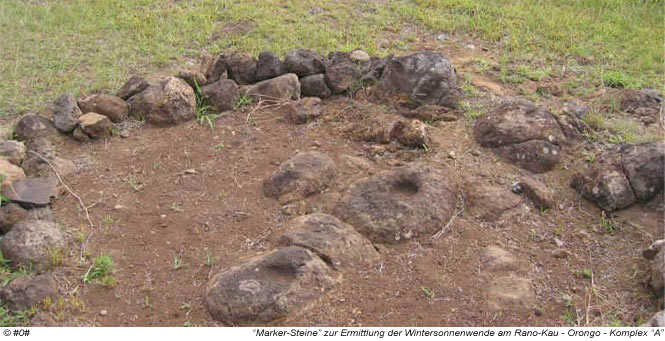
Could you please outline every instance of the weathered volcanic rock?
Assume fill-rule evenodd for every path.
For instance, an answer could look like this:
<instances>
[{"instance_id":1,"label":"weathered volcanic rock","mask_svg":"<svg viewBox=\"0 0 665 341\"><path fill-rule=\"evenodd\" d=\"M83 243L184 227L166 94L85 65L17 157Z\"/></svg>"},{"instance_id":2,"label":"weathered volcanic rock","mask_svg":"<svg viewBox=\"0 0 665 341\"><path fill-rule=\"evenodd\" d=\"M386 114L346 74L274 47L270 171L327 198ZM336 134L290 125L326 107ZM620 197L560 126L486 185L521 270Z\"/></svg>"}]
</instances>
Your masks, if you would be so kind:
<instances>
[{"instance_id":1,"label":"weathered volcanic rock","mask_svg":"<svg viewBox=\"0 0 665 341\"><path fill-rule=\"evenodd\" d=\"M286 69L284 65L277 54L273 52L265 51L259 54L256 71L256 80L261 81L277 77L282 75L286 73Z\"/></svg>"},{"instance_id":2,"label":"weathered volcanic rock","mask_svg":"<svg viewBox=\"0 0 665 341\"><path fill-rule=\"evenodd\" d=\"M318 213L314 213L296 218L290 221L277 240L279 245L290 246L298 246L310 250L336 269L361 267L381 258L370 241L360 234L351 226L330 215Z\"/></svg>"},{"instance_id":3,"label":"weathered volcanic rock","mask_svg":"<svg viewBox=\"0 0 665 341\"><path fill-rule=\"evenodd\" d=\"M318 298L335 285L337 280L331 268L322 260L310 251L299 247L287 247L255 258L242 265L231 268L213 277L207 287L205 300L208 311L213 318L228 325L266 323L274 320L283 318L292 313L305 309L307 305Z\"/></svg>"},{"instance_id":4,"label":"weathered volcanic rock","mask_svg":"<svg viewBox=\"0 0 665 341\"><path fill-rule=\"evenodd\" d=\"M57 292L57 286L53 276L46 274L36 276L24 275L18 277L4 287L0 288L0 299L7 304L8 308L12 311L20 311L38 305L48 297L54 298Z\"/></svg>"},{"instance_id":5,"label":"weathered volcanic rock","mask_svg":"<svg viewBox=\"0 0 665 341\"><path fill-rule=\"evenodd\" d=\"M200 88L207 84L207 80L205 76L202 72L195 70L180 70L177 77L182 79L190 85L194 89Z\"/></svg>"},{"instance_id":6,"label":"weathered volcanic rock","mask_svg":"<svg viewBox=\"0 0 665 341\"><path fill-rule=\"evenodd\" d=\"M535 302L535 293L532 286L532 282L528 279L509 274L508 276L500 277L494 280L486 290L486 297L489 308L495 311L520 311L524 312L532 309Z\"/></svg>"},{"instance_id":7,"label":"weathered volcanic rock","mask_svg":"<svg viewBox=\"0 0 665 341\"><path fill-rule=\"evenodd\" d=\"M57 192L57 179L51 178L31 178L14 182L9 186L2 186L2 194L8 199L13 202L15 202L26 208L29 208L45 206L49 204L52 196Z\"/></svg>"},{"instance_id":8,"label":"weathered volcanic rock","mask_svg":"<svg viewBox=\"0 0 665 341\"><path fill-rule=\"evenodd\" d=\"M500 219L503 213L516 207L521 203L520 197L512 193L509 189L502 186L474 182L470 183L465 186L466 198L468 206L468 211L470 215L479 219L492 222Z\"/></svg>"},{"instance_id":9,"label":"weathered volcanic rock","mask_svg":"<svg viewBox=\"0 0 665 341\"><path fill-rule=\"evenodd\" d=\"M36 114L27 114L18 121L14 129L16 139L20 141L26 141L41 137L48 137L58 133L57 129L52 121Z\"/></svg>"},{"instance_id":10,"label":"weathered volcanic rock","mask_svg":"<svg viewBox=\"0 0 665 341\"><path fill-rule=\"evenodd\" d=\"M26 220L15 224L11 230L4 236L1 242L1 247L4 257L10 260L13 267L18 267L23 266L28 269L33 269L39 273L48 269L51 265L49 253L62 248L65 246L65 235L58 227L55 223L41 220Z\"/></svg>"},{"instance_id":11,"label":"weathered volcanic rock","mask_svg":"<svg viewBox=\"0 0 665 341\"><path fill-rule=\"evenodd\" d=\"M418 120L411 120L407 121L403 120L398 120L392 124L389 134L389 139L392 141L396 141L405 146L417 148L428 148L431 144L431 140L427 126L422 122Z\"/></svg>"},{"instance_id":12,"label":"weathered volcanic rock","mask_svg":"<svg viewBox=\"0 0 665 341\"><path fill-rule=\"evenodd\" d=\"M24 220L38 220L53 221L53 215L51 210L48 206L26 210L19 205L14 203L4 203L0 208L0 233L5 234L17 223Z\"/></svg>"},{"instance_id":13,"label":"weathered volcanic rock","mask_svg":"<svg viewBox=\"0 0 665 341\"><path fill-rule=\"evenodd\" d=\"M228 71L228 78L234 80L241 85L246 85L253 84L256 80L257 62L251 54L243 52L234 52L226 56L227 69Z\"/></svg>"},{"instance_id":14,"label":"weathered volcanic rock","mask_svg":"<svg viewBox=\"0 0 665 341\"><path fill-rule=\"evenodd\" d=\"M77 102L71 94L64 94L54 102L53 115L54 124L57 129L64 133L68 133L75 129L78 123L78 119L82 113L81 109L77 106Z\"/></svg>"},{"instance_id":15,"label":"weathered volcanic rock","mask_svg":"<svg viewBox=\"0 0 665 341\"><path fill-rule=\"evenodd\" d=\"M131 97L148 88L150 84L143 78L133 74L130 78L121 88L116 94L116 96L124 100L128 100Z\"/></svg>"},{"instance_id":16,"label":"weathered volcanic rock","mask_svg":"<svg viewBox=\"0 0 665 341\"><path fill-rule=\"evenodd\" d=\"M299 100L291 102L283 106L280 110L283 112L286 119L296 124L303 124L317 119L321 115L320 99L316 97L307 97Z\"/></svg>"},{"instance_id":17,"label":"weathered volcanic rock","mask_svg":"<svg viewBox=\"0 0 665 341\"><path fill-rule=\"evenodd\" d=\"M26 147L24 143L19 141L11 140L0 140L0 157L4 157L10 162L18 166L22 163L26 156Z\"/></svg>"},{"instance_id":18,"label":"weathered volcanic rock","mask_svg":"<svg viewBox=\"0 0 665 341\"><path fill-rule=\"evenodd\" d=\"M325 80L328 87L334 95L335 94L341 93L358 87L360 83L360 78L361 74L358 66L349 60L344 61L333 64L330 64L325 67Z\"/></svg>"},{"instance_id":19,"label":"weathered volcanic rock","mask_svg":"<svg viewBox=\"0 0 665 341\"><path fill-rule=\"evenodd\" d=\"M300 83L297 76L293 73L289 73L278 77L259 82L249 88L248 94L254 98L266 101L273 101L296 100L300 98L301 89L300 87Z\"/></svg>"},{"instance_id":20,"label":"weathered volcanic rock","mask_svg":"<svg viewBox=\"0 0 665 341\"><path fill-rule=\"evenodd\" d=\"M13 164L3 157L0 157L0 180L2 186L7 185L20 180L24 180L26 177L24 170L20 167L14 164Z\"/></svg>"},{"instance_id":21,"label":"weathered volcanic rock","mask_svg":"<svg viewBox=\"0 0 665 341\"><path fill-rule=\"evenodd\" d=\"M298 49L288 52L285 58L284 63L287 72L294 73L301 77L303 77L311 75L324 73L325 64L325 58L313 51L305 49Z\"/></svg>"},{"instance_id":22,"label":"weathered volcanic rock","mask_svg":"<svg viewBox=\"0 0 665 341\"><path fill-rule=\"evenodd\" d=\"M353 226L361 233L374 242L393 244L421 236L433 234L440 230L452 216L456 203L456 185L452 177L447 175L443 170L419 163L418 163L383 172L371 177L363 179L356 183L352 184L334 208L334 215Z\"/></svg>"},{"instance_id":23,"label":"weathered volcanic rock","mask_svg":"<svg viewBox=\"0 0 665 341\"><path fill-rule=\"evenodd\" d=\"M446 56L438 52L429 51L415 53L410 55L390 58L386 63L381 76L381 85L389 91L408 95L414 101L421 104L433 104L451 107L455 107L457 102L456 71Z\"/></svg>"},{"instance_id":24,"label":"weathered volcanic rock","mask_svg":"<svg viewBox=\"0 0 665 341\"><path fill-rule=\"evenodd\" d=\"M359 50L353 50L349 55L349 59L354 62L360 64L365 63L370 61L371 57L365 51Z\"/></svg>"},{"instance_id":25,"label":"weathered volcanic rock","mask_svg":"<svg viewBox=\"0 0 665 341\"><path fill-rule=\"evenodd\" d=\"M509 252L498 246L494 245L490 245L483 249L482 257L483 259L483 264L488 270L493 271L514 271L517 267L518 263L516 258Z\"/></svg>"},{"instance_id":26,"label":"weathered volcanic rock","mask_svg":"<svg viewBox=\"0 0 665 341\"><path fill-rule=\"evenodd\" d=\"M494 148L495 152L521 167L535 173L542 173L551 170L559 161L561 156L560 145L566 138L560 127L556 118L545 109L525 101L507 101L498 105L477 120L474 127L474 138L484 147Z\"/></svg>"},{"instance_id":27,"label":"weathered volcanic rock","mask_svg":"<svg viewBox=\"0 0 665 341\"><path fill-rule=\"evenodd\" d=\"M221 112L234 109L236 104L240 97L238 86L233 80L227 79L221 79L221 80L203 87L202 91L205 101L211 104L216 111Z\"/></svg>"},{"instance_id":28,"label":"weathered volcanic rock","mask_svg":"<svg viewBox=\"0 0 665 341\"><path fill-rule=\"evenodd\" d=\"M658 115L660 112L663 100L661 94L652 89L645 89L641 90L626 90L622 92L621 97L620 108L629 113L647 125L654 123L658 121Z\"/></svg>"},{"instance_id":29,"label":"weathered volcanic rock","mask_svg":"<svg viewBox=\"0 0 665 341\"><path fill-rule=\"evenodd\" d=\"M300 79L301 87L301 92L303 96L325 98L330 97L331 91L328 87L325 80L325 76L322 74L314 74L316 75L305 76Z\"/></svg>"},{"instance_id":30,"label":"weathered volcanic rock","mask_svg":"<svg viewBox=\"0 0 665 341\"><path fill-rule=\"evenodd\" d=\"M622 145L615 151L609 151L597 158L589 170L576 174L571 182L571 186L578 190L584 198L594 203L604 210L609 211L625 208L638 201L643 202L647 201L663 191L664 181L665 143L661 142L648 142L650 143Z\"/></svg>"},{"instance_id":31,"label":"weathered volcanic rock","mask_svg":"<svg viewBox=\"0 0 665 341\"><path fill-rule=\"evenodd\" d=\"M263 193L270 198L277 199L283 202L293 201L319 193L329 186L336 179L338 172L337 167L334 161L328 155L318 152L301 152L281 164L278 169L271 174L263 183Z\"/></svg>"},{"instance_id":32,"label":"weathered volcanic rock","mask_svg":"<svg viewBox=\"0 0 665 341\"><path fill-rule=\"evenodd\" d=\"M536 208L543 210L554 207L554 193L546 184L530 176L524 176L520 181L514 184L512 188L513 192L519 194L524 193L528 199L532 201Z\"/></svg>"},{"instance_id":33,"label":"weathered volcanic rock","mask_svg":"<svg viewBox=\"0 0 665 341\"><path fill-rule=\"evenodd\" d=\"M127 104L125 101L118 97L106 94L94 94L85 97L79 100L78 104L84 114L92 112L108 117L112 122L117 123L125 120L127 117L129 109Z\"/></svg>"},{"instance_id":34,"label":"weathered volcanic rock","mask_svg":"<svg viewBox=\"0 0 665 341\"><path fill-rule=\"evenodd\" d=\"M79 122L82 131L92 138L94 139L98 139L111 136L113 126L110 119L106 116L93 112L88 112L88 113L80 117Z\"/></svg>"},{"instance_id":35,"label":"weathered volcanic rock","mask_svg":"<svg viewBox=\"0 0 665 341\"><path fill-rule=\"evenodd\" d=\"M192 88L184 81L176 77L169 77L159 83L152 85L128 100L130 108L130 115L139 118L144 118L150 123L157 125L172 125L187 121L195 118L196 102L196 98Z\"/></svg>"}]
</instances>

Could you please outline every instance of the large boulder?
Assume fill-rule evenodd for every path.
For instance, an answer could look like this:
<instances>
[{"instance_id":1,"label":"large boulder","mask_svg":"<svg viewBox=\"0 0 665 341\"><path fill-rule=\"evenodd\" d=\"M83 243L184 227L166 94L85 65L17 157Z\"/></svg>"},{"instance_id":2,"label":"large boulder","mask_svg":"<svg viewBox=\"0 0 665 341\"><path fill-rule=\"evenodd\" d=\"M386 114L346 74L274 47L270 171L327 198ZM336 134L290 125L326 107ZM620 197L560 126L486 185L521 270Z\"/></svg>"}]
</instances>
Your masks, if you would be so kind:
<instances>
[{"instance_id":1,"label":"large boulder","mask_svg":"<svg viewBox=\"0 0 665 341\"><path fill-rule=\"evenodd\" d=\"M312 252L303 248L292 246L265 254L255 258L239 266L231 268L213 277L208 284L205 298L207 309L213 319L217 320L229 325L244 324L264 324L271 321L283 318L290 314L301 310L318 298L335 285L337 280L331 268L322 260Z\"/></svg>"},{"instance_id":2,"label":"large boulder","mask_svg":"<svg viewBox=\"0 0 665 341\"><path fill-rule=\"evenodd\" d=\"M252 86L249 89L247 93L254 98L266 101L277 101L296 100L300 98L301 91L299 79L295 74L290 73L278 77L262 81Z\"/></svg>"},{"instance_id":3,"label":"large boulder","mask_svg":"<svg viewBox=\"0 0 665 341\"><path fill-rule=\"evenodd\" d=\"M315 74L320 74L324 72L326 62L324 57L311 50L303 49L299 49L288 52L285 58L284 63L287 72L294 73L301 77L303 77Z\"/></svg>"},{"instance_id":4,"label":"large boulder","mask_svg":"<svg viewBox=\"0 0 665 341\"><path fill-rule=\"evenodd\" d=\"M228 79L222 79L214 83L207 85L202 88L202 93L205 101L211 104L214 110L218 112L221 112L234 109L240 97L238 86L235 81Z\"/></svg>"},{"instance_id":5,"label":"large boulder","mask_svg":"<svg viewBox=\"0 0 665 341\"><path fill-rule=\"evenodd\" d=\"M29 141L29 140L41 137L48 137L58 133L58 131L52 121L37 114L32 113L24 116L16 123L14 130L15 138L20 141Z\"/></svg>"},{"instance_id":6,"label":"large boulder","mask_svg":"<svg viewBox=\"0 0 665 341\"><path fill-rule=\"evenodd\" d=\"M34 276L28 275L22 275L18 277L5 286L0 289L0 298L7 306L10 310L16 312L27 309L40 304L47 298L54 298L57 293L57 287L55 279L48 274Z\"/></svg>"},{"instance_id":7,"label":"large boulder","mask_svg":"<svg viewBox=\"0 0 665 341\"><path fill-rule=\"evenodd\" d=\"M628 207L636 202L644 202L650 200L657 194L663 192L664 180L665 142L651 142L649 143L621 145L616 151L609 151L596 158L591 168L574 176L571 185L580 192L585 199L593 202L605 211L612 211Z\"/></svg>"},{"instance_id":8,"label":"large boulder","mask_svg":"<svg viewBox=\"0 0 665 341\"><path fill-rule=\"evenodd\" d=\"M175 77L169 77L164 80L147 88L129 99L128 103L130 107L130 115L137 118L144 118L150 123L157 125L172 125L187 121L195 118L196 104L196 98L193 89L182 79Z\"/></svg>"},{"instance_id":9,"label":"large boulder","mask_svg":"<svg viewBox=\"0 0 665 341\"><path fill-rule=\"evenodd\" d=\"M445 55L439 52L427 51L399 57L394 57L387 60L381 76L381 85L389 91L408 95L412 101L422 104L433 104L451 107L455 107L457 102L456 75L455 69Z\"/></svg>"},{"instance_id":10,"label":"large boulder","mask_svg":"<svg viewBox=\"0 0 665 341\"><path fill-rule=\"evenodd\" d=\"M360 234L351 226L328 214L315 213L298 217L290 221L277 239L278 245L289 246L297 246L305 248L315 253L335 269L354 268L365 266L378 259L380 256L370 241Z\"/></svg>"},{"instance_id":11,"label":"large boulder","mask_svg":"<svg viewBox=\"0 0 665 341\"><path fill-rule=\"evenodd\" d=\"M261 81L277 77L282 75L286 73L286 69L283 63L280 59L278 55L274 52L264 51L259 54L256 71L256 81Z\"/></svg>"},{"instance_id":12,"label":"large boulder","mask_svg":"<svg viewBox=\"0 0 665 341\"><path fill-rule=\"evenodd\" d=\"M132 75L130 78L121 88L116 94L117 97L123 99L121 100L126 100L139 93L149 87L150 84L144 79L136 75Z\"/></svg>"},{"instance_id":13,"label":"large boulder","mask_svg":"<svg viewBox=\"0 0 665 341\"><path fill-rule=\"evenodd\" d=\"M0 140L0 157L3 157L13 164L20 165L26 156L26 147L24 143L19 141L11 140Z\"/></svg>"},{"instance_id":14,"label":"large boulder","mask_svg":"<svg viewBox=\"0 0 665 341\"><path fill-rule=\"evenodd\" d=\"M664 184L665 164L665 142L656 142L622 145L619 151L621 155L621 164L627 178L635 194L637 200L643 202L651 199L658 193L663 191Z\"/></svg>"},{"instance_id":15,"label":"large boulder","mask_svg":"<svg viewBox=\"0 0 665 341\"><path fill-rule=\"evenodd\" d=\"M83 98L78 101L78 105L84 114L92 112L108 117L113 123L118 123L126 119L128 114L129 109L127 103L119 97L106 94L92 94Z\"/></svg>"},{"instance_id":16,"label":"large boulder","mask_svg":"<svg viewBox=\"0 0 665 341\"><path fill-rule=\"evenodd\" d=\"M491 148L500 155L521 167L535 173L542 173L553 169L560 160L561 154L560 145L566 138L559 125L558 121L550 112L543 108L526 101L515 101L509 100L499 104L477 120L474 127L474 137L481 146Z\"/></svg>"},{"instance_id":17,"label":"large boulder","mask_svg":"<svg viewBox=\"0 0 665 341\"><path fill-rule=\"evenodd\" d=\"M446 222L452 217L456 204L456 183L444 170L420 163L416 163L391 170L385 171L371 177L363 179L351 185L334 208L334 215L353 226L361 233L374 242L392 244L405 241L417 237L434 234L443 228Z\"/></svg>"},{"instance_id":18,"label":"large boulder","mask_svg":"<svg viewBox=\"0 0 665 341\"><path fill-rule=\"evenodd\" d=\"M40 220L53 221L53 215L51 210L48 206L27 210L15 203L3 203L0 207L0 234L6 234L17 223L24 220Z\"/></svg>"},{"instance_id":19,"label":"large boulder","mask_svg":"<svg viewBox=\"0 0 665 341\"><path fill-rule=\"evenodd\" d=\"M52 264L49 255L65 247L65 234L58 227L55 223L41 220L26 220L18 223L4 236L1 242L1 247L3 256L11 261L11 265L15 268L23 266L27 269L32 269L38 272L42 272L50 268Z\"/></svg>"},{"instance_id":20,"label":"large boulder","mask_svg":"<svg viewBox=\"0 0 665 341\"><path fill-rule=\"evenodd\" d=\"M311 152L301 152L281 164L264 182L262 188L265 196L285 202L297 200L319 193L329 186L336 178L338 174L338 170L336 164L328 155L318 152L313 151Z\"/></svg>"},{"instance_id":21,"label":"large boulder","mask_svg":"<svg viewBox=\"0 0 665 341\"><path fill-rule=\"evenodd\" d=\"M68 133L75 129L78 123L78 120L82 113L81 109L77 106L77 102L71 94L64 94L54 102L53 115L54 124L57 129L64 133Z\"/></svg>"},{"instance_id":22,"label":"large boulder","mask_svg":"<svg viewBox=\"0 0 665 341\"><path fill-rule=\"evenodd\" d=\"M328 87L325 80L325 76L322 74L311 75L300 78L301 88L301 92L302 96L311 97L327 98L331 95L331 91Z\"/></svg>"},{"instance_id":23,"label":"large boulder","mask_svg":"<svg viewBox=\"0 0 665 341\"><path fill-rule=\"evenodd\" d=\"M244 85L253 84L256 80L257 62L251 54L243 52L234 52L226 56L226 61L228 73L228 78L235 80L237 84Z\"/></svg>"}]
</instances>

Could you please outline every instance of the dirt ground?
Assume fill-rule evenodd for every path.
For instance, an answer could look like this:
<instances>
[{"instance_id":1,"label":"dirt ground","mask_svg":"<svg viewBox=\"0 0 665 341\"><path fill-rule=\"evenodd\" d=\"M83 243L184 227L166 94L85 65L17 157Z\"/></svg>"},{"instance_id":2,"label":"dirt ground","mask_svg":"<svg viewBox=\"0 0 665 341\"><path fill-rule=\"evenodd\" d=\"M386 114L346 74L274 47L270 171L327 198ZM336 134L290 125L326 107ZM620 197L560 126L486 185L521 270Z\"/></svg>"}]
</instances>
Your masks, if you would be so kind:
<instances>
[{"instance_id":1,"label":"dirt ground","mask_svg":"<svg viewBox=\"0 0 665 341\"><path fill-rule=\"evenodd\" d=\"M66 265L53 270L66 302L43 312L36 321L53 319L55 325L150 326L217 325L207 314L203 300L206 284L213 275L273 248L272 236L296 213L330 212L330 205L350 183L377 172L418 160L449 168L457 183L478 182L508 187L526 171L506 162L473 141L472 122L458 109L459 121L433 123L429 128L434 142L428 151L357 141L342 133L346 117L369 112L389 118L398 116L391 101L376 103L368 89L354 96L323 100L324 118L310 124L296 125L283 120L274 108L256 109L256 104L220 116L213 128L193 122L169 128L139 126L126 138L116 137L83 145L69 139L58 146L59 155L74 160L81 168L76 176L67 179L73 191L79 194L88 207L95 226L90 227L75 198L68 194L52 205L56 220L68 228L72 240ZM662 198L615 213L615 232L600 225L601 210L580 197L569 185L574 172L587 166L577 149L567 149L561 164L553 171L536 176L556 192L556 207L542 212L527 199L493 223L482 222L462 210L439 239L424 237L400 245L377 245L382 260L364 269L344 272L343 282L302 312L274 325L369 326L485 326L526 325L533 326L588 325L639 325L660 308L646 284L649 262L641 258L641 250L663 235ZM319 150L333 157L341 171L338 180L330 189L300 205L285 207L262 194L261 183L280 164L298 151ZM516 95L536 83L505 85L491 75L473 73L471 51L448 50L459 73L475 84L480 91L463 99L482 111L499 95ZM512 273L532 280L536 295L536 305L528 309L507 309L498 314L486 306L486 290L496 278ZM115 259L117 284L113 287L81 283L93 257L108 252ZM494 244L516 256L518 267L498 272L486 269L481 249ZM559 111L563 101L555 97L542 100L542 104ZM361 158L365 163L349 162L349 156ZM591 279L583 270L592 269ZM568 256L559 257L563 248Z\"/></svg>"}]
</instances>

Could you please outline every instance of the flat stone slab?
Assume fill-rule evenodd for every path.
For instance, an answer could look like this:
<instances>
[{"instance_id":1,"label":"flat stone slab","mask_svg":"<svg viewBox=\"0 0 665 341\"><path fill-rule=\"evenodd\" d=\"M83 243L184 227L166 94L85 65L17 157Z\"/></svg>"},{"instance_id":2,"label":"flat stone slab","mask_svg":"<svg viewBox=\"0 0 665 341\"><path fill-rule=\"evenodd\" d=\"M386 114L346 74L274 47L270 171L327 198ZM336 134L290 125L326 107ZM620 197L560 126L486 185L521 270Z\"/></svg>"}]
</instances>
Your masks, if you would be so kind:
<instances>
[{"instance_id":1,"label":"flat stone slab","mask_svg":"<svg viewBox=\"0 0 665 341\"><path fill-rule=\"evenodd\" d=\"M8 199L19 204L24 207L28 208L45 206L49 204L53 195L56 191L57 179L48 177L42 177L38 178L32 178L13 182L10 186L3 186L2 190L2 194Z\"/></svg>"}]
</instances>

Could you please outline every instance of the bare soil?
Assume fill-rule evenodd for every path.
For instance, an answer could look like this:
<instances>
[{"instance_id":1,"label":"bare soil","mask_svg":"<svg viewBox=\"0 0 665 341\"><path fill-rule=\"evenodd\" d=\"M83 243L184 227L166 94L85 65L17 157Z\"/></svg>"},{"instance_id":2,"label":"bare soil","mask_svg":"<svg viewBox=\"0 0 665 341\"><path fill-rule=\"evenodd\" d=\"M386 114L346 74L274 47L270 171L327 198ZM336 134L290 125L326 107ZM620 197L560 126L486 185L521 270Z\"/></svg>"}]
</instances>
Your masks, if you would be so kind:
<instances>
[{"instance_id":1,"label":"bare soil","mask_svg":"<svg viewBox=\"0 0 665 341\"><path fill-rule=\"evenodd\" d=\"M57 221L67 227L73 239L65 266L53 270L66 303L46 308L35 323L63 325L140 326L218 325L208 316L203 301L205 287L211 276L275 246L271 239L287 220L300 214L318 211L329 213L331 205L349 184L368 175L417 160L449 168L458 183L480 182L508 187L527 172L502 160L476 144L471 133L472 124L459 108L459 121L434 123L429 127L434 142L428 151L357 141L343 132L346 126L369 114L396 118L395 99L378 100L369 88L351 98L341 97L325 100L322 120L301 126L284 121L276 108L256 108L256 104L222 115L212 128L193 122L165 129L141 125L126 138L118 137L83 145L69 139L58 146L59 154L82 166L76 177L67 178L70 186L87 203L94 226L90 227L74 196L64 196L52 206ZM641 258L641 250L663 235L662 198L615 213L615 232L600 225L601 210L580 197L569 185L573 172L587 166L577 150L566 150L563 162L556 170L537 176L556 192L556 207L542 212L524 197L522 203L493 223L482 222L465 213L463 195L458 206L461 212L437 240L427 236L399 245L376 245L383 259L364 269L344 272L343 282L304 311L274 325L369 326L483 326L527 325L532 326L639 324L660 309L647 284L649 262ZM261 182L283 162L298 151L319 150L333 157L341 171L338 182L322 194L288 207L262 195ZM529 309L504 309L500 314L486 307L486 290L494 279L512 273L532 280L537 303ZM460 73L473 79L481 92L465 99L484 109L496 96L520 93L519 87L505 85L490 75L472 75L473 54L457 50L448 52ZM114 287L81 283L92 258L102 253L110 253L115 261L117 282ZM519 259L514 270L488 271L482 258L482 248L496 244ZM554 96L540 103L559 111L563 102ZM350 163L346 155L364 159L370 167ZM592 270L593 278L583 275L584 269ZM559 249L565 249L568 257L560 257ZM209 266L204 264L208 256L215 262Z\"/></svg>"}]
</instances>

